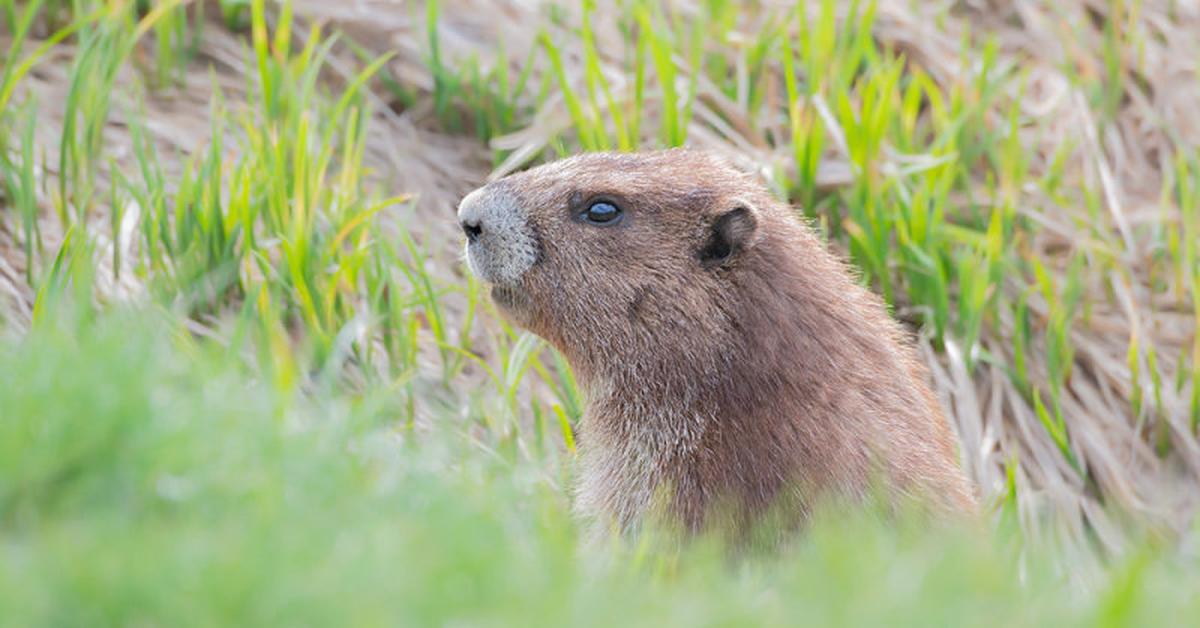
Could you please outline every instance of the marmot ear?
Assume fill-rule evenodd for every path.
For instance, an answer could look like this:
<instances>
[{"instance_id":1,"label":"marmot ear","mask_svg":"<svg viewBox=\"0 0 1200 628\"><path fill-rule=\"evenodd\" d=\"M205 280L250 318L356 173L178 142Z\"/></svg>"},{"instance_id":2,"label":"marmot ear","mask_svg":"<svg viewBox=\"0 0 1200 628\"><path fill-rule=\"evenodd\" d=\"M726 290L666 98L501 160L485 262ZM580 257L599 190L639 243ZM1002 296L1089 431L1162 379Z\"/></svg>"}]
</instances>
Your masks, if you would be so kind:
<instances>
[{"instance_id":1,"label":"marmot ear","mask_svg":"<svg viewBox=\"0 0 1200 628\"><path fill-rule=\"evenodd\" d=\"M712 221L707 239L699 252L700 263L705 267L712 267L722 265L733 259L752 243L757 229L757 220L756 213L749 204L741 204L720 214Z\"/></svg>"}]
</instances>

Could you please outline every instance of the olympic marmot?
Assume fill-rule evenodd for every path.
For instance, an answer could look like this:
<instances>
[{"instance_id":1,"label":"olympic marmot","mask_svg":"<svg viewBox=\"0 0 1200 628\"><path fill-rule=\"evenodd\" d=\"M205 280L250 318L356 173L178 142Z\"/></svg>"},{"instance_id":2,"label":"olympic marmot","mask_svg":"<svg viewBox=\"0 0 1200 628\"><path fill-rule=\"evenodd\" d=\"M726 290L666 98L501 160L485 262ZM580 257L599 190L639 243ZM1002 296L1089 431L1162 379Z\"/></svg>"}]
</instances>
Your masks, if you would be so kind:
<instances>
[{"instance_id":1,"label":"olympic marmot","mask_svg":"<svg viewBox=\"0 0 1200 628\"><path fill-rule=\"evenodd\" d=\"M802 522L813 502L824 496L859 498L880 486L887 504L918 496L940 513L972 512L974 496L957 462L954 439L925 380L926 373L880 299L861 286L815 234L753 178L706 152L679 149L631 154L592 153L565 159L497 180L464 197L458 211L470 270L492 286L492 297L506 317L548 340L569 359L589 400L580 427L578 509L626 530L651 510L662 510L691 532L709 529L718 519L742 529L782 502L786 515Z\"/></svg>"}]
</instances>

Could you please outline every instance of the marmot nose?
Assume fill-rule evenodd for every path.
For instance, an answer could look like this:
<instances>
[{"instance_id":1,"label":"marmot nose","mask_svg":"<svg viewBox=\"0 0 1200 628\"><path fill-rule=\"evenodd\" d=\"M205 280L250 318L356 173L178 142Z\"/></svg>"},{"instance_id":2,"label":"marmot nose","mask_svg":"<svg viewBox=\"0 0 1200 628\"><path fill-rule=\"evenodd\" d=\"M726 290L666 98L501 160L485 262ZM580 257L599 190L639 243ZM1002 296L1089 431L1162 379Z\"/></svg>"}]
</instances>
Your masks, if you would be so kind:
<instances>
[{"instance_id":1,"label":"marmot nose","mask_svg":"<svg viewBox=\"0 0 1200 628\"><path fill-rule=\"evenodd\" d=\"M473 219L465 219L460 222L463 231L467 238L469 243L474 243L479 238L483 231L482 225L479 219L475 218Z\"/></svg>"}]
</instances>

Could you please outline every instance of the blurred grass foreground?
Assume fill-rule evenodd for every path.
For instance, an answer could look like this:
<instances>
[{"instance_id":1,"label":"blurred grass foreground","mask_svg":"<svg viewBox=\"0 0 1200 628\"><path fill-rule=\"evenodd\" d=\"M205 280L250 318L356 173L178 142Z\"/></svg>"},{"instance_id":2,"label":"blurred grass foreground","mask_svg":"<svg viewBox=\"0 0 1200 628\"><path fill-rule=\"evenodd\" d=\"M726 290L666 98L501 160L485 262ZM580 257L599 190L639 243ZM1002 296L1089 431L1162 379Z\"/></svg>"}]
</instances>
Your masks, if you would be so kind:
<instances>
[{"instance_id":1,"label":"blurred grass foreground","mask_svg":"<svg viewBox=\"0 0 1200 628\"><path fill-rule=\"evenodd\" d=\"M722 624L983 625L1195 625L1200 612L1200 337L1196 336L1200 283L1200 6L1181 2L764 2L623 0L615 3L354 0L349 2L0 0L0 625L609 625ZM579 151L681 146L714 149L760 175L847 256L913 332L987 508L983 529L939 529L857 513L827 512L777 555L733 561L704 540L680 549L648 537L585 544L569 511L574 435L584 401L564 360L535 338L506 326L461 267L453 209L463 194L491 177Z\"/></svg>"}]
</instances>

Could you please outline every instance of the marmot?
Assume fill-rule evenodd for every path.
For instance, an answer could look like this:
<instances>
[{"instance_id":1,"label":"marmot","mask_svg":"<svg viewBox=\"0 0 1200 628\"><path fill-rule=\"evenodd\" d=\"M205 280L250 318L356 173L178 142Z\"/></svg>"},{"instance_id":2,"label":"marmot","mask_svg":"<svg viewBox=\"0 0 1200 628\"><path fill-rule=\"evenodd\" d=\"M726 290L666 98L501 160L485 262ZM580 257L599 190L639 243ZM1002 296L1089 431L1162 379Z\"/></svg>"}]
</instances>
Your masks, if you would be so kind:
<instances>
[{"instance_id":1,"label":"marmot","mask_svg":"<svg viewBox=\"0 0 1200 628\"><path fill-rule=\"evenodd\" d=\"M491 286L492 298L507 318L551 342L570 362L588 399L579 430L580 465L576 507L626 530L640 522L649 509L663 510L690 532L706 530L719 520L743 529L780 503L788 516L802 522L815 500L830 496L857 499L880 488L886 504L917 496L941 513L972 512L976 501L957 460L955 440L926 381L926 372L882 301L863 286L790 207L776 200L762 184L713 154L687 149L637 153L592 153L569 158L498 179L464 197L458 210L470 270Z\"/></svg>"}]
</instances>

